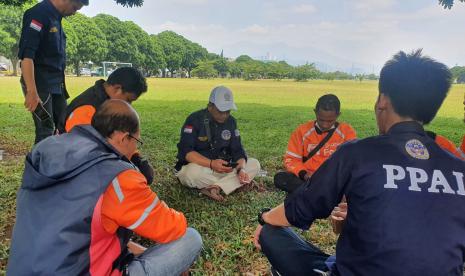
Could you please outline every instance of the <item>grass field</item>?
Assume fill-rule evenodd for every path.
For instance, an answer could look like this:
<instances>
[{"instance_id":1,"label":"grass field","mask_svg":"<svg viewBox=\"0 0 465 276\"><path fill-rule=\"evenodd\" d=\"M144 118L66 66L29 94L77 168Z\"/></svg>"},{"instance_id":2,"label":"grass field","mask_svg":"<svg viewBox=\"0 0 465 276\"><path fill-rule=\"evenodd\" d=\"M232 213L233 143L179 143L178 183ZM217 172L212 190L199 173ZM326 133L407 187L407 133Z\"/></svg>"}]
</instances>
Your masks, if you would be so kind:
<instances>
[{"instance_id":1,"label":"grass field","mask_svg":"<svg viewBox=\"0 0 465 276\"><path fill-rule=\"evenodd\" d=\"M302 83L290 81L264 81L176 79L149 79L149 92L134 104L142 119L142 137L145 143L142 150L156 169L156 179L153 188L169 205L185 213L191 226L195 227L203 236L205 248L200 259L192 269L195 275L231 275L238 274L259 275L267 273L268 263L253 247L252 235L256 225L256 214L261 208L275 206L284 199L284 193L278 191L272 187L272 176L282 165L282 157L291 131L301 123L314 118L313 108L319 96L327 92L332 92L340 98L342 105L341 121L350 122L361 138L378 134L372 108L377 96L377 82L333 81L313 81ZM175 162L176 148L181 127L187 115L206 106L210 90L219 83L232 88L239 111L232 113L237 119L244 145L249 155L258 159L269 175L257 179L266 185L267 192L254 191L234 193L228 197L227 202L220 204L199 196L197 192L182 187L173 176L172 169ZM10 237L15 214L15 196L21 180L24 156L32 145L34 129L31 117L25 110L17 78L3 77L0 81L0 149L4 149L7 154L0 163L0 275L7 261ZM463 102L465 86L455 85L443 105L437 117L428 128L448 137L457 144L465 132ZM334 252L336 237L331 231L326 220L316 222L304 235L329 252ZM73 97L94 83L95 78L79 78L69 77L67 85Z\"/></svg>"}]
</instances>

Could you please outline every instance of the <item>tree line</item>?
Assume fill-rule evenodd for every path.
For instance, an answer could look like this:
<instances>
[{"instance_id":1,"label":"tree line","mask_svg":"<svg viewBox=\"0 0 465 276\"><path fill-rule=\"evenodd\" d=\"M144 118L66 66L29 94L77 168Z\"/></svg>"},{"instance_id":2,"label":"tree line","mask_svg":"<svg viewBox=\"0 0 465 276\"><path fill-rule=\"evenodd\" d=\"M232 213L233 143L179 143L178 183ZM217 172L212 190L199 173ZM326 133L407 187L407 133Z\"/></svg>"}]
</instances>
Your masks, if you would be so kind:
<instances>
[{"instance_id":1,"label":"tree line","mask_svg":"<svg viewBox=\"0 0 465 276\"><path fill-rule=\"evenodd\" d=\"M331 72L322 72L312 63L297 66L293 66L283 61L266 61L256 60L247 55L242 55L235 59L229 59L220 54L210 53L199 44L191 41L172 31L164 31L158 34L149 34L132 21L122 21L115 17L107 14L99 14L91 18L77 12L77 14L63 20L63 27L67 36L67 71L79 75L82 67L89 63L98 64L104 61L127 62L142 71L146 76L211 78L220 77L241 78L246 80L265 79L294 79L298 81L305 81L311 79L342 80L353 79L361 81L365 79L377 79L376 75L372 74L368 75L360 74L353 76L347 73L339 71ZM26 9L32 5L34 1L29 4L22 6L3 6L0 12L0 54L10 60L13 65L13 73L16 74L18 61L17 55L23 14Z\"/></svg>"}]
</instances>

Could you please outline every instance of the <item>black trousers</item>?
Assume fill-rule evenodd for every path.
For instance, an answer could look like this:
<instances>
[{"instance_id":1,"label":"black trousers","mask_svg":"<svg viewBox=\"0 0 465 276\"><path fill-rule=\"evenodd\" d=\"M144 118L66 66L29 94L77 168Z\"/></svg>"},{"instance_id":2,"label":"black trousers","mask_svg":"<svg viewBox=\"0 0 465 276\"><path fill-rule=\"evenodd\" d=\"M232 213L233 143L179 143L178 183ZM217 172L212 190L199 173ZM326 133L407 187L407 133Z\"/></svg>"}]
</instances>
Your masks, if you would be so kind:
<instances>
[{"instance_id":1,"label":"black trousers","mask_svg":"<svg viewBox=\"0 0 465 276\"><path fill-rule=\"evenodd\" d=\"M305 241L289 227L278 227L265 224L262 229L259 239L263 254L266 256L273 268L277 270L281 276L321 275L314 270L327 271L329 270L325 262L329 256L311 243Z\"/></svg>"},{"instance_id":2,"label":"black trousers","mask_svg":"<svg viewBox=\"0 0 465 276\"><path fill-rule=\"evenodd\" d=\"M61 94L52 94L46 89L38 89L38 95L42 102L44 107L51 116L51 118L43 121L36 117L35 114L31 113L34 121L35 129L35 140L34 144L38 143L42 140L50 136L54 135L57 130L60 134L64 132L65 120L67 104L65 93L63 90ZM23 94L26 95L26 88L21 77L21 85L23 90Z\"/></svg>"},{"instance_id":3,"label":"black trousers","mask_svg":"<svg viewBox=\"0 0 465 276\"><path fill-rule=\"evenodd\" d=\"M288 172L282 171L277 173L274 177L274 183L277 188L286 192L291 193L294 191L304 183L304 181L299 178L292 173Z\"/></svg>"}]
</instances>

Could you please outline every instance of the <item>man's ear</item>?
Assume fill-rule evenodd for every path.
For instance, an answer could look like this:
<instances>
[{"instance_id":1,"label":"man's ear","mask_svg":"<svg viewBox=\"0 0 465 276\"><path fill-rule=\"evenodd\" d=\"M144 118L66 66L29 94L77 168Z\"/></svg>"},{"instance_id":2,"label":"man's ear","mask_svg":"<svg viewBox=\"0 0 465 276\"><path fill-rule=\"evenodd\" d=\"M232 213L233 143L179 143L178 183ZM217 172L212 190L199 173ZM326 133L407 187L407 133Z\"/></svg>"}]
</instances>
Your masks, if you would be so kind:
<instances>
[{"instance_id":1,"label":"man's ear","mask_svg":"<svg viewBox=\"0 0 465 276\"><path fill-rule=\"evenodd\" d=\"M115 143L120 144L124 143L125 139L127 139L127 133L125 132L118 131L114 131L112 135L111 136L111 140Z\"/></svg>"},{"instance_id":2,"label":"man's ear","mask_svg":"<svg viewBox=\"0 0 465 276\"><path fill-rule=\"evenodd\" d=\"M380 92L377 103L376 104L376 109L379 110L387 110L391 106L391 102L388 96L385 95L381 93Z\"/></svg>"}]
</instances>

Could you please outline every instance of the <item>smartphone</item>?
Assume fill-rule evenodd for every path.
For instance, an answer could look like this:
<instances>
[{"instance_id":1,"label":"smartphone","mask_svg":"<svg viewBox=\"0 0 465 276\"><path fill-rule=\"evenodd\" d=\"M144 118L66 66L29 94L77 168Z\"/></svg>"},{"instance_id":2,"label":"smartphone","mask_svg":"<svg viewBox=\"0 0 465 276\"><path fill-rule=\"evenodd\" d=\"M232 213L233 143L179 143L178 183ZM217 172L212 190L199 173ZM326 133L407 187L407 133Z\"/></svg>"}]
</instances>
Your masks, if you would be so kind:
<instances>
[{"instance_id":1,"label":"smartphone","mask_svg":"<svg viewBox=\"0 0 465 276\"><path fill-rule=\"evenodd\" d=\"M39 102L39 103L36 108L33 112L33 113L40 121L44 121L48 119L51 119L51 116L44 107L42 103Z\"/></svg>"},{"instance_id":2,"label":"smartphone","mask_svg":"<svg viewBox=\"0 0 465 276\"><path fill-rule=\"evenodd\" d=\"M239 165L238 164L237 162L231 162L226 165L228 167L235 168Z\"/></svg>"}]
</instances>

